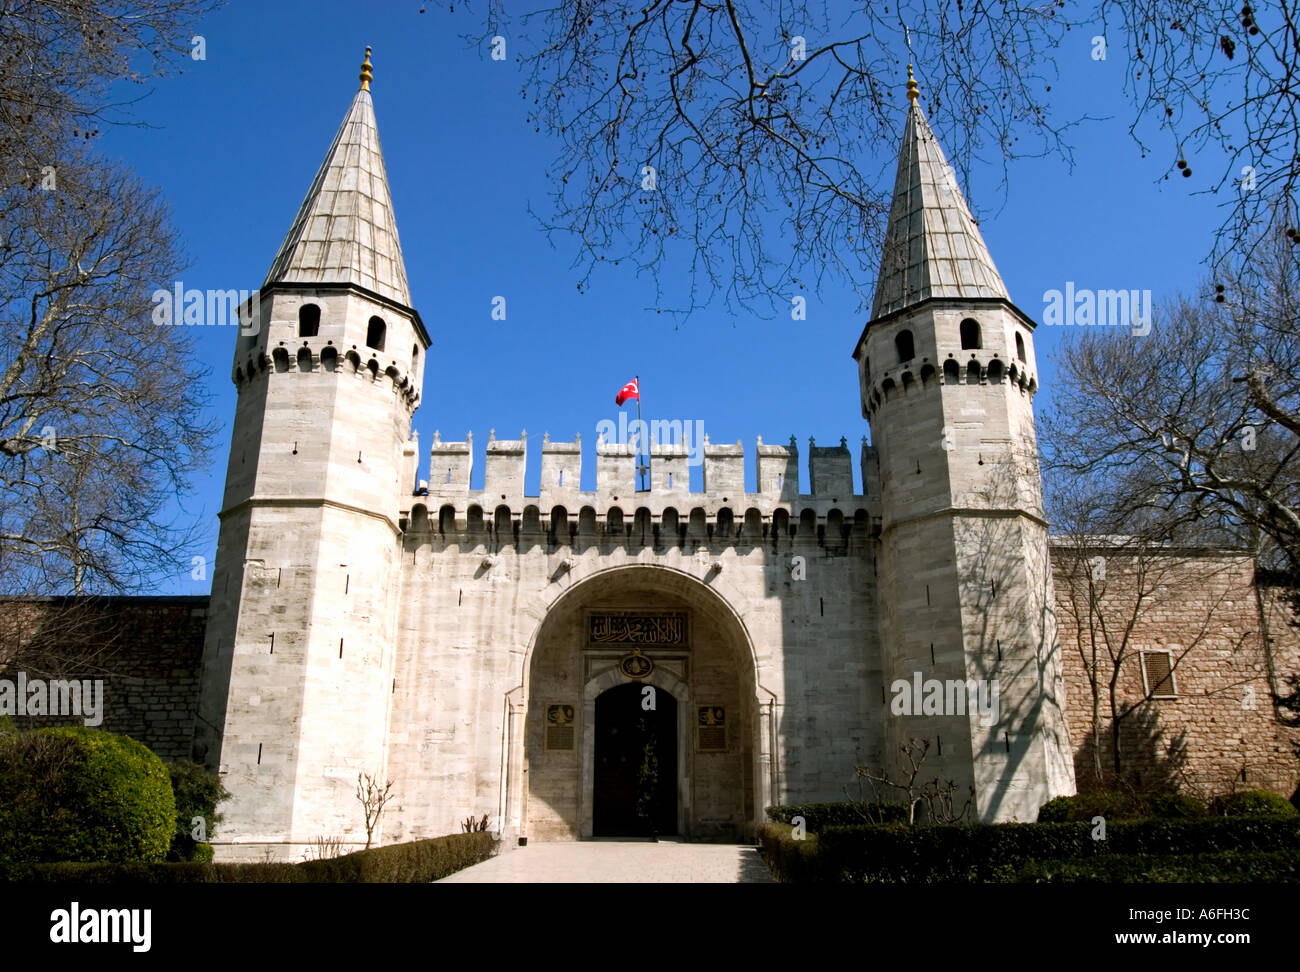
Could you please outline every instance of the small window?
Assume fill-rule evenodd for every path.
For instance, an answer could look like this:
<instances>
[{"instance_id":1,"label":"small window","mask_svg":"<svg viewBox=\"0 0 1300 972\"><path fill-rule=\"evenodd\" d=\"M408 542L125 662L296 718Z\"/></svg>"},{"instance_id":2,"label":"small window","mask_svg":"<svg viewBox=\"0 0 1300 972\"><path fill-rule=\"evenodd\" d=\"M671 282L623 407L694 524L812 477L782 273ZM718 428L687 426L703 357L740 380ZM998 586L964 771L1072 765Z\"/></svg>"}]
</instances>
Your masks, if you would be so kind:
<instances>
[{"instance_id":1,"label":"small window","mask_svg":"<svg viewBox=\"0 0 1300 972\"><path fill-rule=\"evenodd\" d=\"M418 344L414 344L412 352L412 361L411 370L413 374L418 370L419 349Z\"/></svg>"},{"instance_id":2,"label":"small window","mask_svg":"<svg viewBox=\"0 0 1300 972\"><path fill-rule=\"evenodd\" d=\"M1025 343L1021 334L1018 331L1015 335L1015 342L1017 358L1022 362L1026 361Z\"/></svg>"},{"instance_id":3,"label":"small window","mask_svg":"<svg viewBox=\"0 0 1300 972\"><path fill-rule=\"evenodd\" d=\"M299 318L298 337L314 337L318 335L321 312L319 306L314 304L304 304L299 309Z\"/></svg>"},{"instance_id":4,"label":"small window","mask_svg":"<svg viewBox=\"0 0 1300 972\"><path fill-rule=\"evenodd\" d=\"M1152 698L1177 698L1175 686L1171 652L1167 650L1141 651L1142 670L1145 693Z\"/></svg>"},{"instance_id":5,"label":"small window","mask_svg":"<svg viewBox=\"0 0 1300 972\"><path fill-rule=\"evenodd\" d=\"M903 363L911 360L914 356L914 343L912 333L908 330L903 330L896 336L895 341L899 363Z\"/></svg>"},{"instance_id":6,"label":"small window","mask_svg":"<svg viewBox=\"0 0 1300 972\"><path fill-rule=\"evenodd\" d=\"M978 361L972 360L967 364L966 381L967 385L976 385L980 384L981 374L981 368Z\"/></svg>"},{"instance_id":7,"label":"small window","mask_svg":"<svg viewBox=\"0 0 1300 972\"><path fill-rule=\"evenodd\" d=\"M945 360L943 368L944 378L944 383L951 385L960 383L960 368L956 361L952 359Z\"/></svg>"},{"instance_id":8,"label":"small window","mask_svg":"<svg viewBox=\"0 0 1300 972\"><path fill-rule=\"evenodd\" d=\"M982 348L980 326L975 320L968 318L961 321L960 326L961 349L978 349Z\"/></svg>"},{"instance_id":9,"label":"small window","mask_svg":"<svg viewBox=\"0 0 1300 972\"><path fill-rule=\"evenodd\" d=\"M386 326L384 321L380 318L376 316L369 319L366 343L367 347L380 351L384 350L385 339L386 335Z\"/></svg>"}]
</instances>

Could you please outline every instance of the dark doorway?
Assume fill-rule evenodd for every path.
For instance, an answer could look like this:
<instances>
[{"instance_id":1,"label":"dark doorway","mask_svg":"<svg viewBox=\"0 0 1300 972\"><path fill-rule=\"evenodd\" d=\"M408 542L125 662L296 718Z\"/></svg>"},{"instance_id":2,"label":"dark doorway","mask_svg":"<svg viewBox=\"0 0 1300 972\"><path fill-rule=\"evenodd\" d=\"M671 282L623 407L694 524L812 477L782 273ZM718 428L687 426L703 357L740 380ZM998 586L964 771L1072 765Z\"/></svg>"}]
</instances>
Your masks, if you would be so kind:
<instances>
[{"instance_id":1,"label":"dark doorway","mask_svg":"<svg viewBox=\"0 0 1300 972\"><path fill-rule=\"evenodd\" d=\"M646 709L646 686L639 682L631 682L606 691L596 699L595 762L593 821L594 836L664 836L677 834L677 699L663 689L654 689L654 709Z\"/></svg>"}]
</instances>

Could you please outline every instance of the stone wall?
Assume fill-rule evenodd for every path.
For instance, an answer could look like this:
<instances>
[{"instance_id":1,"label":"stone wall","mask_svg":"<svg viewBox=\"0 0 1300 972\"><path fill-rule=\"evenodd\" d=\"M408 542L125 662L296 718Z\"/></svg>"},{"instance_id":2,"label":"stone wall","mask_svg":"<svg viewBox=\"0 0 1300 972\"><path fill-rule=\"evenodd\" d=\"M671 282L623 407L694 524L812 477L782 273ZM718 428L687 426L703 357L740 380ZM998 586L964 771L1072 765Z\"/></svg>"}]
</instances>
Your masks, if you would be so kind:
<instances>
[{"instance_id":1,"label":"stone wall","mask_svg":"<svg viewBox=\"0 0 1300 972\"><path fill-rule=\"evenodd\" d=\"M191 739L199 692L199 670L209 603L206 596L116 597L99 599L53 598L0 600L0 678L16 683L20 672L30 679L87 679L103 681L102 721L96 728L135 738L166 760L190 760ZM86 724L79 716L30 715L13 718L19 729Z\"/></svg>"},{"instance_id":2,"label":"stone wall","mask_svg":"<svg viewBox=\"0 0 1300 972\"><path fill-rule=\"evenodd\" d=\"M1111 547L1067 545L1058 538L1053 549L1054 582L1065 671L1067 714L1080 789L1096 788L1099 779L1094 741L1090 671L1095 653L1101 700L1101 779L1114 776L1109 682L1117 667L1116 709L1125 714L1120 721L1121 774L1140 786L1174 783L1203 797L1239 789L1269 789L1289 797L1295 792L1300 768L1293 746L1300 741L1300 730L1284 727L1275 716L1270 696L1288 674L1300 673L1300 643L1279 590L1255 585L1250 559L1208 551L1168 551L1154 557ZM1153 665L1144 686L1142 653L1167 653L1174 675L1172 696L1143 700L1159 686L1149 684L1158 673Z\"/></svg>"}]
</instances>

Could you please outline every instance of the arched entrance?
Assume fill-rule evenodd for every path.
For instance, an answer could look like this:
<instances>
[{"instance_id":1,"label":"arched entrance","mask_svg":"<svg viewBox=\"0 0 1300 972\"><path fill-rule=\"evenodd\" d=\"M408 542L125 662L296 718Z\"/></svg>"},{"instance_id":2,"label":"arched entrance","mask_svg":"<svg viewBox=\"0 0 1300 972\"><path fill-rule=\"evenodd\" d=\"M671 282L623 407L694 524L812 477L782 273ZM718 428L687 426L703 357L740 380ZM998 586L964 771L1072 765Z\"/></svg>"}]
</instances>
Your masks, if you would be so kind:
<instances>
[{"instance_id":1,"label":"arched entrance","mask_svg":"<svg viewBox=\"0 0 1300 972\"><path fill-rule=\"evenodd\" d=\"M677 835L678 827L678 704L671 694L637 682L628 682L606 690L596 699L593 794L593 833L598 837Z\"/></svg>"},{"instance_id":2,"label":"arched entrance","mask_svg":"<svg viewBox=\"0 0 1300 972\"><path fill-rule=\"evenodd\" d=\"M758 696L751 643L735 612L707 584L677 569L637 564L604 570L574 585L551 605L538 628L527 663L527 679L512 710L521 713L519 834L541 840L641 835L653 830L694 840L739 841L751 839L770 751L759 729L771 726Z\"/></svg>"}]
</instances>

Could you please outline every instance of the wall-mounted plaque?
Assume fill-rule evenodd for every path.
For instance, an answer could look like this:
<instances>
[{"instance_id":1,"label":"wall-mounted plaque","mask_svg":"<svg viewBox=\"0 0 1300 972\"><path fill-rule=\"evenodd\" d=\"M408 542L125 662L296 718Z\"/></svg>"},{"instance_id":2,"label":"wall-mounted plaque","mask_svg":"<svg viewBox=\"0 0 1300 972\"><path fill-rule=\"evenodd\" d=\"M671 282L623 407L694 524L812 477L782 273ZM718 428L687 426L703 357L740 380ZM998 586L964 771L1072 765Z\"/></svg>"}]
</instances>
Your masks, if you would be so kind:
<instances>
[{"instance_id":1,"label":"wall-mounted plaque","mask_svg":"<svg viewBox=\"0 0 1300 972\"><path fill-rule=\"evenodd\" d=\"M727 750L725 718L725 708L720 706L702 706L698 709L697 732L697 752L718 752Z\"/></svg>"},{"instance_id":2,"label":"wall-mounted plaque","mask_svg":"<svg viewBox=\"0 0 1300 972\"><path fill-rule=\"evenodd\" d=\"M649 676L654 668L653 660L644 655L639 650L635 650L619 660L619 668L627 677L635 679L643 679Z\"/></svg>"},{"instance_id":3,"label":"wall-mounted plaque","mask_svg":"<svg viewBox=\"0 0 1300 972\"><path fill-rule=\"evenodd\" d=\"M572 751L575 747L574 721L575 709L573 705L555 704L547 706L545 733L545 750Z\"/></svg>"},{"instance_id":4,"label":"wall-mounted plaque","mask_svg":"<svg viewBox=\"0 0 1300 972\"><path fill-rule=\"evenodd\" d=\"M591 647L653 648L658 649L685 648L688 643L687 612L679 611L639 612L629 611L602 611L590 613L588 617L588 642Z\"/></svg>"}]
</instances>

